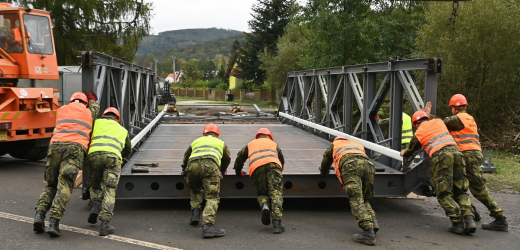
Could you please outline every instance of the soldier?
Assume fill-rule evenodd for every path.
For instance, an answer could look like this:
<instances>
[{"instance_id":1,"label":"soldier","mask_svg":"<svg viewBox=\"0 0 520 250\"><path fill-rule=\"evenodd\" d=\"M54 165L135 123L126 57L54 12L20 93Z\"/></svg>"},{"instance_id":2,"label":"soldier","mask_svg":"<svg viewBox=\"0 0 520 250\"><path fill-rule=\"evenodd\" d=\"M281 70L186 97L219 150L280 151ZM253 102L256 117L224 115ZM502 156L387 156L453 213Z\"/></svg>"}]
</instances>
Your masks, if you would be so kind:
<instances>
[{"instance_id":1,"label":"soldier","mask_svg":"<svg viewBox=\"0 0 520 250\"><path fill-rule=\"evenodd\" d=\"M401 146L401 150L403 150L407 148L413 135L412 125L411 118L410 116L403 112L402 113L402 131ZM380 125L386 124L388 123L388 119L380 119L378 114L373 118L375 119L377 124Z\"/></svg>"},{"instance_id":2,"label":"soldier","mask_svg":"<svg viewBox=\"0 0 520 250\"><path fill-rule=\"evenodd\" d=\"M466 167L466 172L469 183L469 189L475 198L485 205L490 212L490 216L494 218L494 221L488 224L481 224L482 228L490 230L501 231L508 231L508 224L504 212L495 201L490 194L486 186L486 179L483 175L481 166L483 162L483 158L481 146L479 141L478 128L474 118L466 112L468 103L466 98L460 94L456 94L451 97L449 104L452 108L452 116L445 118L444 121L447 127L464 156ZM475 217L475 221L480 221L481 217L473 205ZM428 114L431 109L431 103L427 103L425 110Z\"/></svg>"},{"instance_id":3,"label":"soldier","mask_svg":"<svg viewBox=\"0 0 520 250\"><path fill-rule=\"evenodd\" d=\"M200 218L200 212L202 200L202 189L206 199L206 204L203 213L203 238L221 237L225 235L225 230L214 228L216 213L220 199L219 197L220 187L220 180L226 172L227 168L231 161L229 149L221 139L218 139L219 134L219 128L214 124L207 124L203 131L203 136L193 141L185 153L182 168L182 174L187 180L190 190L192 215L190 221L190 225L198 225Z\"/></svg>"},{"instance_id":4,"label":"soldier","mask_svg":"<svg viewBox=\"0 0 520 250\"><path fill-rule=\"evenodd\" d=\"M130 138L126 129L119 124L120 120L120 114L116 108L110 107L103 112L102 119L96 120L93 131L92 138L87 158L87 166L89 166L89 176L91 204L92 209L87 221L92 224L97 224L98 214L101 221L99 235L104 236L115 233L114 227L109 225L112 218L115 201L116 190L120 175L122 160L126 159L130 156L132 149Z\"/></svg>"},{"instance_id":5,"label":"soldier","mask_svg":"<svg viewBox=\"0 0 520 250\"><path fill-rule=\"evenodd\" d=\"M45 227L44 219L46 214L50 209L50 217L49 226L47 233L54 237L60 236L59 224L71 195L76 177L83 165L83 161L89 142L93 121L97 117L99 110L99 106L96 102L98 96L94 93L90 92L88 96L81 92L76 92L71 96L69 104L61 107L57 111L57 116L56 127L52 136L47 157L47 161L45 175L45 180L47 184L35 208L36 212L33 226L35 232L43 232Z\"/></svg>"},{"instance_id":6,"label":"soldier","mask_svg":"<svg viewBox=\"0 0 520 250\"><path fill-rule=\"evenodd\" d=\"M245 161L249 158L249 173L258 194L258 202L262 210L261 222L265 225L271 224L271 215L273 220L273 233L278 234L284 232L284 227L281 223L282 217L282 206L283 202L282 191L282 174L284 163L284 159L281 150L274 141L271 131L266 128L261 128L257 131L255 139L248 143L237 155L234 167L237 176L244 177L245 173L242 170Z\"/></svg>"},{"instance_id":7,"label":"soldier","mask_svg":"<svg viewBox=\"0 0 520 250\"><path fill-rule=\"evenodd\" d=\"M326 176L329 172L331 164L333 164L336 174L340 182L343 186L349 199L352 213L355 217L360 228L363 229L363 234L353 234L353 240L357 242L369 245L375 245L376 240L375 235L379 229L375 214L368 200L374 196L374 183L375 167L365 153L364 147L359 143L349 140L343 136L337 136L334 140L331 146L324 152L319 174Z\"/></svg>"},{"instance_id":8,"label":"soldier","mask_svg":"<svg viewBox=\"0 0 520 250\"><path fill-rule=\"evenodd\" d=\"M409 147L400 152L405 161L417 150L423 148L426 153L430 156L432 162L431 173L431 181L437 196L439 203L453 224L449 229L450 232L458 234L467 234L474 233L476 230L470 199L467 193L469 183L465 176L465 165L463 156L442 120L437 118L432 115L431 119L425 111L421 110L415 112L412 118L413 126L418 128L410 143ZM460 208L456 205L459 204Z\"/></svg>"}]
</instances>

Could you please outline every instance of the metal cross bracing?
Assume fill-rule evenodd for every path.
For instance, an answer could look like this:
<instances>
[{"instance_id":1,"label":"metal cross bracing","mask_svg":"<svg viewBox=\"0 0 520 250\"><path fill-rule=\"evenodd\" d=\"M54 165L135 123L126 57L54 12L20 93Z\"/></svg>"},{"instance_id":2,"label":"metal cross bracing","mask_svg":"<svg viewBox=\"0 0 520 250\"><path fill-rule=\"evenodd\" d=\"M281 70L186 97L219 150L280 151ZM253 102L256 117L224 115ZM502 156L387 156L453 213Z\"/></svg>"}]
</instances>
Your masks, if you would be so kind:
<instances>
[{"instance_id":1,"label":"metal cross bracing","mask_svg":"<svg viewBox=\"0 0 520 250\"><path fill-rule=\"evenodd\" d=\"M423 108L427 100L432 103L432 115L436 110L437 82L437 75L442 69L442 60L437 58L426 58L409 60L394 61L301 71L288 73L286 84L279 109L279 114L283 123L293 123L297 126L319 135L329 140L335 135L343 134L361 139L369 155L373 158L375 163L381 164L396 169L402 169L402 158L397 154L401 149L401 137L403 101L405 95L415 111ZM389 127L386 134L376 122L375 118L388 96L390 100L389 109ZM422 80L420 84L416 84L413 76L424 74L424 77L415 77ZM425 167L427 161L421 160L417 167ZM393 151L382 150L377 145L388 147ZM326 128L333 129L326 132Z\"/></svg>"},{"instance_id":2,"label":"metal cross bracing","mask_svg":"<svg viewBox=\"0 0 520 250\"><path fill-rule=\"evenodd\" d=\"M154 80L154 73L152 69L132 64L115 57L94 51L84 51L81 56L82 78L82 90L87 92L91 90L97 93L100 106L100 115L107 107L114 107L119 110L121 117L121 125L127 129L131 138L140 138L137 141L133 140L132 146L137 148L151 131L150 125L158 114L157 105L156 90ZM88 189L88 168L83 168L83 198L86 199L86 192ZM158 124L156 120L151 126L154 127Z\"/></svg>"}]
</instances>

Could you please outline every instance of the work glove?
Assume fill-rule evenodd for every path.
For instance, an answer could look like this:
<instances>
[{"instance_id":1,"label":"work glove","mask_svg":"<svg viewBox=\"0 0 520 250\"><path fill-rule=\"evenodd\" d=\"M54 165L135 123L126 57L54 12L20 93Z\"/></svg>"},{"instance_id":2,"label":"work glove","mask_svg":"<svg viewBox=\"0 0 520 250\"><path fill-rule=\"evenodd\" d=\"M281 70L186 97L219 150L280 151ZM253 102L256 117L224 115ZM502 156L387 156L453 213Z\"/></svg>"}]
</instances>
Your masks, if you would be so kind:
<instances>
[{"instance_id":1,"label":"work glove","mask_svg":"<svg viewBox=\"0 0 520 250\"><path fill-rule=\"evenodd\" d=\"M87 97L88 97L89 101L91 99L95 101L99 100L98 99L98 97L96 93L91 90L90 90Z\"/></svg>"},{"instance_id":2,"label":"work glove","mask_svg":"<svg viewBox=\"0 0 520 250\"><path fill-rule=\"evenodd\" d=\"M245 172L243 171L239 171L241 172L236 171L236 175L239 176L243 178L245 176Z\"/></svg>"},{"instance_id":3,"label":"work glove","mask_svg":"<svg viewBox=\"0 0 520 250\"><path fill-rule=\"evenodd\" d=\"M185 172L183 171L182 170L181 175L182 175L184 180L187 182L187 176Z\"/></svg>"}]
</instances>

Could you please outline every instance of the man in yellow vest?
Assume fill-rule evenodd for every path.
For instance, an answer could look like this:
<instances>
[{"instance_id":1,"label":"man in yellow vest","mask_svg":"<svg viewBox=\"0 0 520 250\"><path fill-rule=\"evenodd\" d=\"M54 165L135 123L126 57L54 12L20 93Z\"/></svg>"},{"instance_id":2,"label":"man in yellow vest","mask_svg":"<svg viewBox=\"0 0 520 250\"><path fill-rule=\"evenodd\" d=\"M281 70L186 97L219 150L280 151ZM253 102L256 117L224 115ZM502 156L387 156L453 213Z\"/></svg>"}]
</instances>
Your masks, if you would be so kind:
<instances>
[{"instance_id":1,"label":"man in yellow vest","mask_svg":"<svg viewBox=\"0 0 520 250\"><path fill-rule=\"evenodd\" d=\"M282 206L283 202L282 189L282 174L284 163L284 159L281 150L274 141L271 131L266 128L260 128L257 132L254 140L247 144L237 155L234 166L235 171L238 176L244 177L245 173L242 170L245 161L249 158L249 174L252 179L258 195L258 202L262 210L261 222L265 225L270 225L272 215L273 229L273 233L278 234L284 232L284 227L281 223L282 217Z\"/></svg>"},{"instance_id":2,"label":"man in yellow vest","mask_svg":"<svg viewBox=\"0 0 520 250\"><path fill-rule=\"evenodd\" d=\"M364 147L358 143L347 139L346 137L338 136L334 140L331 146L325 152L319 169L322 176L326 176L329 172L331 164L333 165L337 176L340 182L343 186L347 194L351 208L352 213L355 217L360 228L363 229L363 234L353 234L353 240L357 242L369 245L375 245L376 239L375 235L379 229L376 218L376 214L368 201L374 196L374 178L376 170L373 164L365 153Z\"/></svg>"},{"instance_id":3,"label":"man in yellow vest","mask_svg":"<svg viewBox=\"0 0 520 250\"><path fill-rule=\"evenodd\" d=\"M410 141L413 136L412 124L410 116L403 112L402 113L402 129L401 148L402 150L406 149ZM378 125L382 125L386 123L388 123L388 119L380 119L378 114L374 117Z\"/></svg>"},{"instance_id":4,"label":"man in yellow vest","mask_svg":"<svg viewBox=\"0 0 520 250\"><path fill-rule=\"evenodd\" d=\"M130 156L132 149L130 138L126 129L119 124L120 120L120 114L116 108L110 107L103 112L102 118L96 120L93 130L92 139L88 153L86 164L89 168L89 174L91 205L92 209L87 222L93 224L97 223L98 214L101 221L99 235L104 236L114 233L115 229L109 224L113 216L113 211L115 204L115 198L117 185L120 177L122 160L126 159Z\"/></svg>"},{"instance_id":5,"label":"man in yellow vest","mask_svg":"<svg viewBox=\"0 0 520 250\"><path fill-rule=\"evenodd\" d=\"M50 219L47 233L54 237L60 236L59 222L63 215L73 190L73 185L79 171L83 166L83 160L86 154L89 144L93 121L97 116L99 112L99 105L96 103L97 99L97 95L91 92L88 98L83 92L76 92L71 97L68 105L63 106L58 109L56 113L56 126L52 136L47 157L47 162L45 172L45 180L47 184L35 208L36 212L33 225L33 230L37 232L45 232L45 226L44 222L46 213L50 210Z\"/></svg>"},{"instance_id":6,"label":"man in yellow vest","mask_svg":"<svg viewBox=\"0 0 520 250\"><path fill-rule=\"evenodd\" d=\"M214 226L217 209L219 204L220 180L226 172L228 166L231 160L229 150L224 141L218 138L220 134L219 129L215 124L207 124L202 132L203 136L193 141L185 153L182 166L182 174L186 179L190 190L192 215L190 221L190 225L198 225L200 218L200 213L203 191L206 200L206 204L203 213L203 238L221 237L225 235L225 230L215 228Z\"/></svg>"},{"instance_id":7,"label":"man in yellow vest","mask_svg":"<svg viewBox=\"0 0 520 250\"><path fill-rule=\"evenodd\" d=\"M465 163L462 154L458 148L456 142L450 134L443 121L431 115L431 118L423 109L415 112L412 118L413 124L417 129L407 149L400 151L405 161L416 151L422 148L431 159L432 164L431 171L431 181L437 196L439 203L453 224L448 231L457 234L469 234L476 232L476 226L474 220L474 215L471 208L471 201L467 192L469 183L466 178L465 167Z\"/></svg>"},{"instance_id":8,"label":"man in yellow vest","mask_svg":"<svg viewBox=\"0 0 520 250\"><path fill-rule=\"evenodd\" d=\"M474 118L466 112L468 103L466 97L460 94L456 94L451 97L449 104L452 108L452 116L445 118L444 121L447 127L464 156L466 167L466 174L469 181L469 189L475 198L484 204L490 212L490 216L494 218L493 222L480 225L485 229L497 231L508 231L508 224L505 215L503 211L492 197L489 192L486 186L486 179L483 175L481 166L483 162L483 158L482 151L479 139L478 128ZM473 205L475 216L475 221L480 221L481 217ZM425 110L429 113L431 109L431 103L427 103Z\"/></svg>"}]
</instances>

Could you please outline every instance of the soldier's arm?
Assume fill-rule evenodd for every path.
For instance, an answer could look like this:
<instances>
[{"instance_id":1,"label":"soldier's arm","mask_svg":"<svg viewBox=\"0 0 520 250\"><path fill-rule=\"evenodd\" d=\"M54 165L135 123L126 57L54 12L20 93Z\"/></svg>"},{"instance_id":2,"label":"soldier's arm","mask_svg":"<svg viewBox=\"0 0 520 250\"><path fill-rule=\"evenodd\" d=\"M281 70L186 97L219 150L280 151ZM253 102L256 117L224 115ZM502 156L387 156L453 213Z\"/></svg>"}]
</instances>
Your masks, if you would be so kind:
<instances>
[{"instance_id":1,"label":"soldier's arm","mask_svg":"<svg viewBox=\"0 0 520 250\"><path fill-rule=\"evenodd\" d=\"M465 126L464 125L458 116L455 115L444 118L444 122L449 131L459 131L463 129L464 129Z\"/></svg>"},{"instance_id":2,"label":"soldier's arm","mask_svg":"<svg viewBox=\"0 0 520 250\"><path fill-rule=\"evenodd\" d=\"M125 140L125 144L124 147L122 151L122 157L128 161L128 157L129 158L132 151L132 147L131 142L129 135L128 134Z\"/></svg>"},{"instance_id":3,"label":"soldier's arm","mask_svg":"<svg viewBox=\"0 0 520 250\"><path fill-rule=\"evenodd\" d=\"M185 170L185 169L187 166L189 159L190 155L191 156L192 151L191 144L188 149L186 151L184 155L183 162L181 166L183 173Z\"/></svg>"},{"instance_id":4,"label":"soldier's arm","mask_svg":"<svg viewBox=\"0 0 520 250\"><path fill-rule=\"evenodd\" d=\"M402 154L403 158L407 159L408 158L416 151L422 148L422 146L420 142L416 136L414 135L411 140L409 145L408 146L405 150L403 150L404 153Z\"/></svg>"},{"instance_id":5,"label":"soldier's arm","mask_svg":"<svg viewBox=\"0 0 520 250\"><path fill-rule=\"evenodd\" d=\"M329 173L330 167L333 162L333 149L334 147L332 143L331 146L327 149L323 155L323 157L320 168L318 169L320 170L320 174L324 176L328 174Z\"/></svg>"},{"instance_id":6,"label":"soldier's arm","mask_svg":"<svg viewBox=\"0 0 520 250\"><path fill-rule=\"evenodd\" d=\"M221 167L221 172L223 172L224 173L227 169L231 161L229 148L224 143L223 155L221 160L221 164L220 169Z\"/></svg>"},{"instance_id":7,"label":"soldier's arm","mask_svg":"<svg viewBox=\"0 0 520 250\"><path fill-rule=\"evenodd\" d=\"M248 149L247 145L239 151L235 160L234 166L235 174L236 172L238 176L241 170L242 171L244 163L248 158Z\"/></svg>"},{"instance_id":8,"label":"soldier's arm","mask_svg":"<svg viewBox=\"0 0 520 250\"><path fill-rule=\"evenodd\" d=\"M279 160L282 165L281 168L282 166L282 170L283 172L285 162L284 159L281 149L277 146L278 156Z\"/></svg>"},{"instance_id":9,"label":"soldier's arm","mask_svg":"<svg viewBox=\"0 0 520 250\"><path fill-rule=\"evenodd\" d=\"M99 114L100 109L100 105L95 101L92 99L89 100L89 105L88 107L91 112L92 119L93 123L97 118Z\"/></svg>"}]
</instances>

